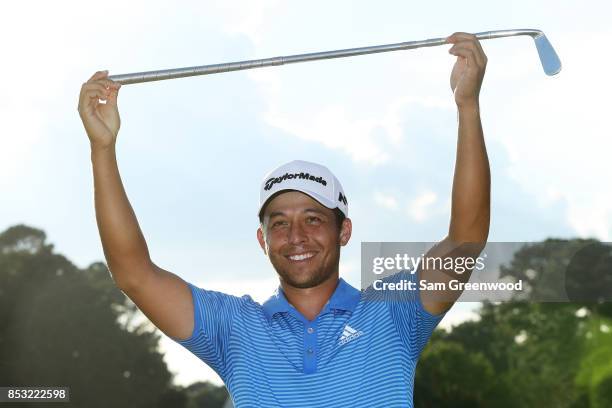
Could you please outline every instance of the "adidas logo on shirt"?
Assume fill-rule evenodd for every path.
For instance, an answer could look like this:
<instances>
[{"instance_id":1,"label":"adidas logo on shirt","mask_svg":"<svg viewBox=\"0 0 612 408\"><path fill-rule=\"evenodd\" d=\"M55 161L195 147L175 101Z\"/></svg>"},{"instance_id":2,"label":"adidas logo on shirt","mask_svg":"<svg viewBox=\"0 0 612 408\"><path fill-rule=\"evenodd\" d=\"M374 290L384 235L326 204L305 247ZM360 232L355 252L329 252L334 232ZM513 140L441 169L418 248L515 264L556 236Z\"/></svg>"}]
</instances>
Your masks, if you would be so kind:
<instances>
[{"instance_id":1,"label":"adidas logo on shirt","mask_svg":"<svg viewBox=\"0 0 612 408\"><path fill-rule=\"evenodd\" d=\"M343 345L361 336L363 333L362 331L354 329L348 325L346 325L344 329L342 334L339 339L339 345Z\"/></svg>"}]
</instances>

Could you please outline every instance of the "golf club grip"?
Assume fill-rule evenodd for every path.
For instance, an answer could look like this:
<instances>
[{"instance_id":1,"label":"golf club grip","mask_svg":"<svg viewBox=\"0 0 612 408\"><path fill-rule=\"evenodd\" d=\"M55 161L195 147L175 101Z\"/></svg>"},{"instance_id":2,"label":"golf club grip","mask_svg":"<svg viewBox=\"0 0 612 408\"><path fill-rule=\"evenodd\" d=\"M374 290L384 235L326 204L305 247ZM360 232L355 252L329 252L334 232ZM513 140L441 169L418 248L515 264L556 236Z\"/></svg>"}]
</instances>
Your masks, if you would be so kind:
<instances>
[{"instance_id":1,"label":"golf club grip","mask_svg":"<svg viewBox=\"0 0 612 408\"><path fill-rule=\"evenodd\" d=\"M327 59L348 57L376 53L386 52L444 45L446 37L431 39L347 49L276 57L263 59L242 61L191 67L162 70L113 75L107 78L122 84L130 84L212 74L271 66L275 66L293 63ZM519 29L517 30L504 30L480 32L473 34L480 40L521 35L528 35L535 38L543 35L542 31L530 29Z\"/></svg>"}]
</instances>

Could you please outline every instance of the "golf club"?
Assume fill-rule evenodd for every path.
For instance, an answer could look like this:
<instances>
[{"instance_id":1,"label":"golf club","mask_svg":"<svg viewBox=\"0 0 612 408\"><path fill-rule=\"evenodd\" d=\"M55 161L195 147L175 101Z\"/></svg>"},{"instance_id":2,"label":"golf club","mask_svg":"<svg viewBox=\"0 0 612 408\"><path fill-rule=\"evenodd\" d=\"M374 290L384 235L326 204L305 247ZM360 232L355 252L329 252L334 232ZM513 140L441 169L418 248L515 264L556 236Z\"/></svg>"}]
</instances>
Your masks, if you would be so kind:
<instances>
[{"instance_id":1,"label":"golf club","mask_svg":"<svg viewBox=\"0 0 612 408\"><path fill-rule=\"evenodd\" d=\"M330 51L284 56L255 60L242 61L208 65L173 69L114 75L107 78L122 84L129 84L211 74L293 63L326 59L347 57L359 55L411 49L444 45L446 37L407 42ZM513 36L529 35L533 38L544 72L551 77L561 71L561 62L554 49L542 31L534 29L515 29L513 30L500 30L475 33L476 39L483 40Z\"/></svg>"}]
</instances>

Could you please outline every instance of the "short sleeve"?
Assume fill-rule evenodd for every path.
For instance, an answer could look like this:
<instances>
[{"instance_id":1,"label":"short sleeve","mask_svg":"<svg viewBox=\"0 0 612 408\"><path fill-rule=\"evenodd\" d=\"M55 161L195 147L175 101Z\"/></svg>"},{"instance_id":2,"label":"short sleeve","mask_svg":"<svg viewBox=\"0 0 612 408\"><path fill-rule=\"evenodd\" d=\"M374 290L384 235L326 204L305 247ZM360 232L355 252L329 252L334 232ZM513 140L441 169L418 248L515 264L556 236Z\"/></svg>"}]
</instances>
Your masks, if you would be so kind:
<instances>
[{"instance_id":1,"label":"short sleeve","mask_svg":"<svg viewBox=\"0 0 612 408\"><path fill-rule=\"evenodd\" d=\"M194 328L191 336L183 340L172 338L175 342L180 344L199 358L208 365L223 378L227 357L227 351L233 325L240 316L240 310L246 299L219 292L202 289L188 283L192 296L194 311Z\"/></svg>"},{"instance_id":2,"label":"short sleeve","mask_svg":"<svg viewBox=\"0 0 612 408\"><path fill-rule=\"evenodd\" d=\"M429 340L434 330L443 318L446 312L435 315L428 312L424 307L421 301L417 274L406 271L401 271L383 280L386 282L413 282L414 290L408 290L394 291L387 300L390 314L392 319L396 326L399 335L407 346L413 359L418 359L422 351Z\"/></svg>"}]
</instances>

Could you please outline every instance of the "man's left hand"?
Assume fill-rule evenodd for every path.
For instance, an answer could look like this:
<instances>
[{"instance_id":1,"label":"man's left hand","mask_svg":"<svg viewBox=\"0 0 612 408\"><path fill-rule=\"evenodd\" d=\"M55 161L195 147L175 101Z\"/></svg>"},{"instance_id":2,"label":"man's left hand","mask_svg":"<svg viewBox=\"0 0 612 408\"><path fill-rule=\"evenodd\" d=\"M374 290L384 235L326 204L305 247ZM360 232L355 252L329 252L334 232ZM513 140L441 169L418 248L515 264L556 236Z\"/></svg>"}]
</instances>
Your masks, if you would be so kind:
<instances>
[{"instance_id":1,"label":"man's left hand","mask_svg":"<svg viewBox=\"0 0 612 408\"><path fill-rule=\"evenodd\" d=\"M478 105L480 90L484 76L487 62L487 58L477 38L472 34L461 32L457 32L446 38L446 42L454 44L449 51L452 55L456 55L457 59L453 67L450 79L450 85L454 95L455 101L458 107Z\"/></svg>"}]
</instances>

